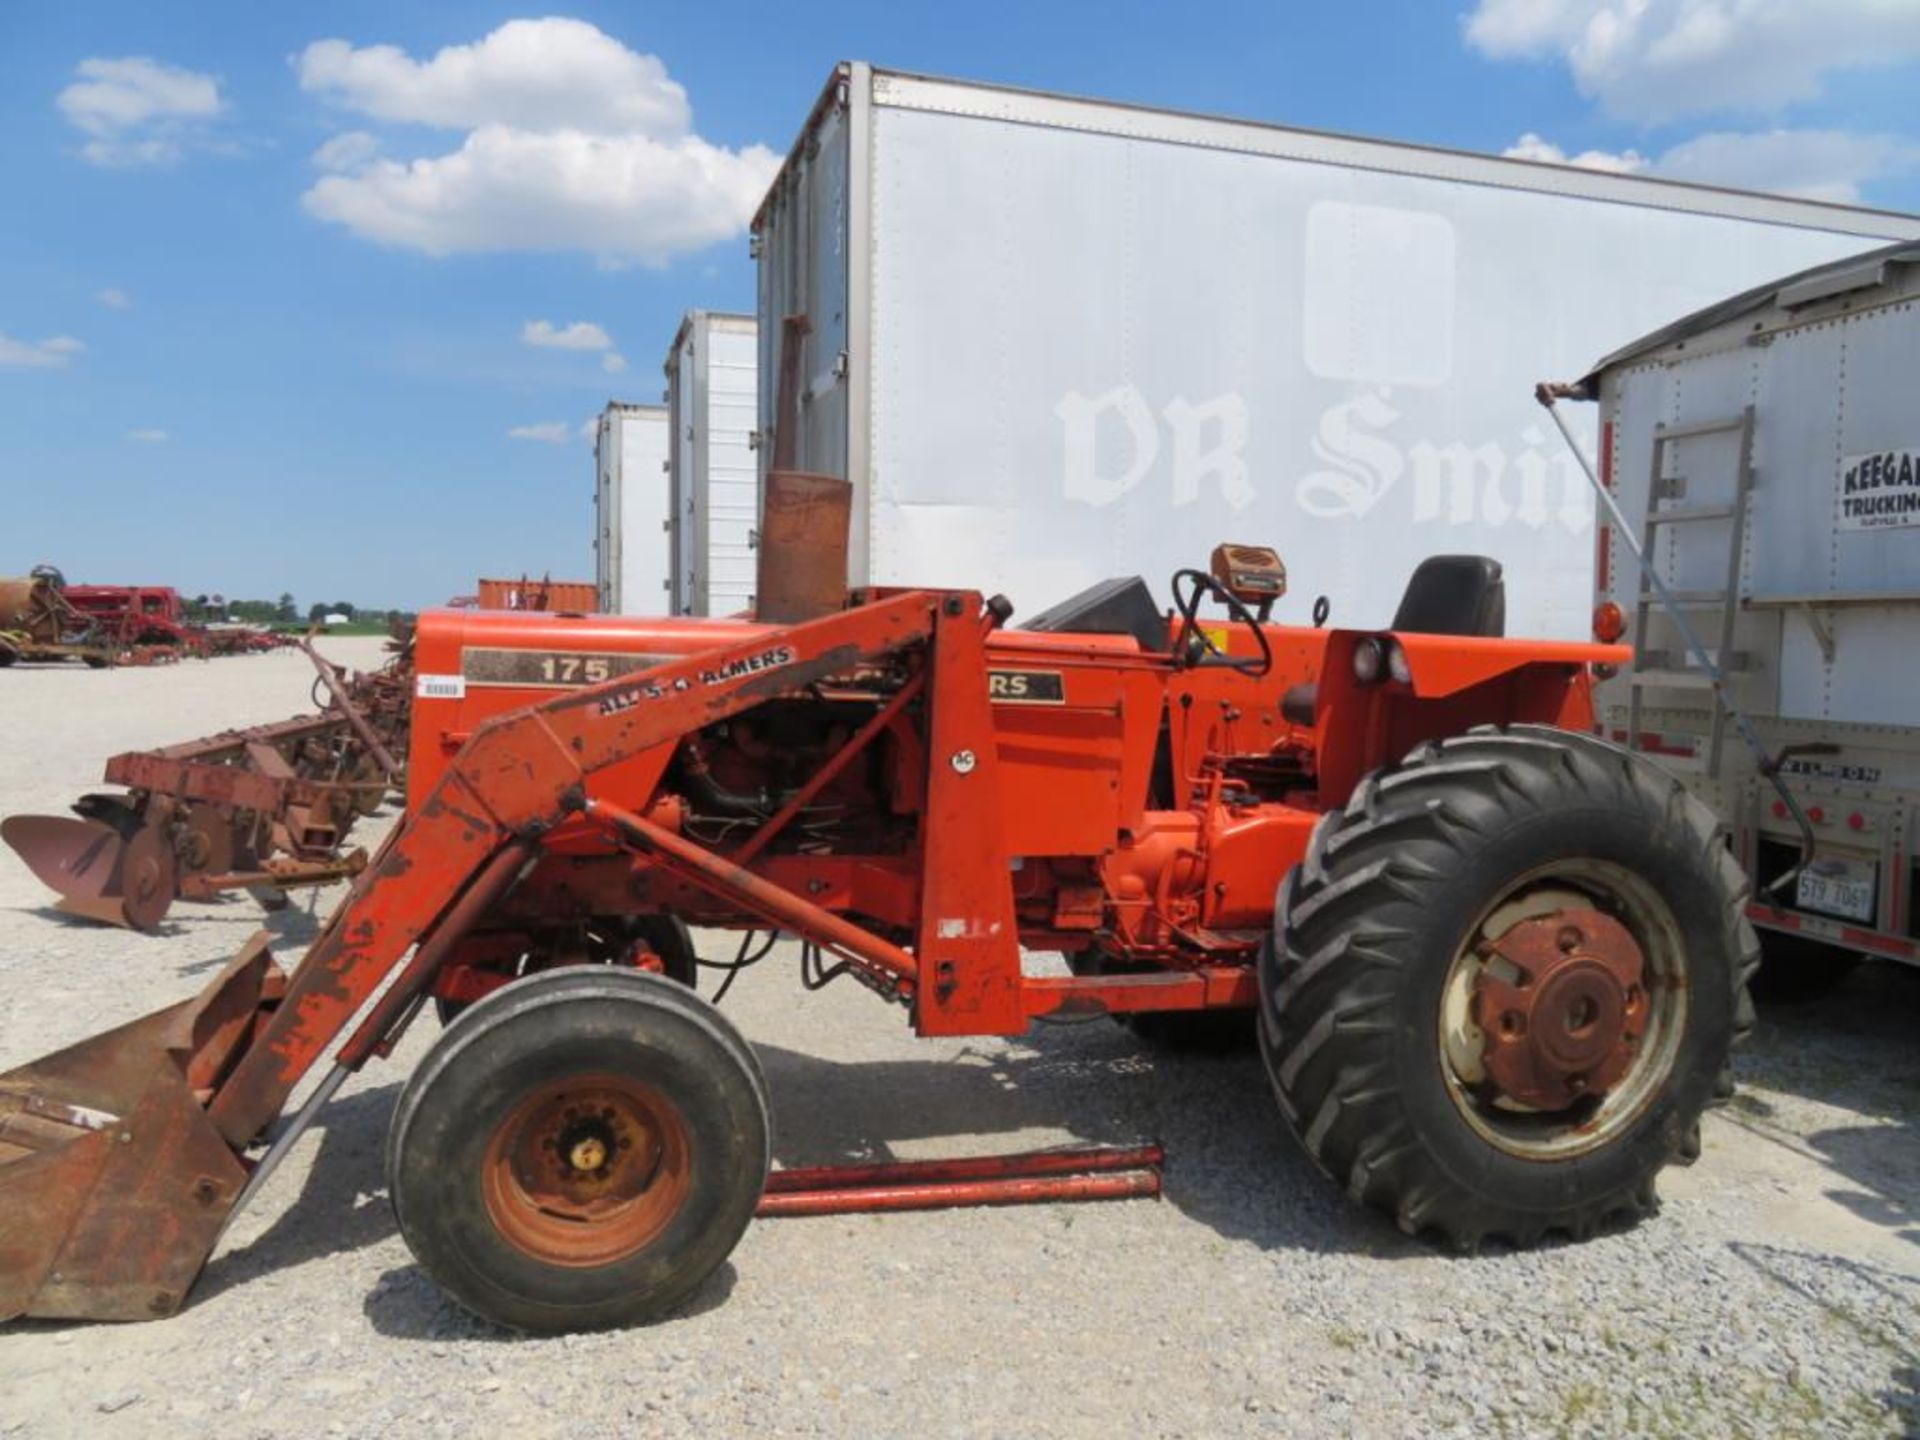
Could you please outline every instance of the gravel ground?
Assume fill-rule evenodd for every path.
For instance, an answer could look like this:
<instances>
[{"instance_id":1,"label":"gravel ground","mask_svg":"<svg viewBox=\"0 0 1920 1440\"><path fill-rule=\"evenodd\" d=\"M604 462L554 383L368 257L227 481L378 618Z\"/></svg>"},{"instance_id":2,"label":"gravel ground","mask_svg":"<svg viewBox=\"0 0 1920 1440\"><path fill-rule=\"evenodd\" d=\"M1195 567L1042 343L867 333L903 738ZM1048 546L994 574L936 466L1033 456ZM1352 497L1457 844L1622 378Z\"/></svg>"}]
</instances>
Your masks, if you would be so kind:
<instances>
[{"instance_id":1,"label":"gravel ground","mask_svg":"<svg viewBox=\"0 0 1920 1440\"><path fill-rule=\"evenodd\" d=\"M747 1433L945 1436L1058 1434L1667 1435L1898 1434L1920 1432L1920 974L1872 965L1828 1000L1769 1018L1741 1061L1741 1097L1709 1120L1702 1163L1666 1177L1663 1213L1629 1233L1528 1253L1449 1258L1410 1241L1334 1193L1283 1135L1256 1058L1169 1058L1103 1021L1010 1040L917 1041L880 1001L851 984L804 995L786 957L744 975L726 1005L761 1052L775 1096L780 1163L967 1153L1063 1142L1162 1138L1170 1154L1163 1202L760 1222L685 1315L647 1330L537 1342L500 1335L453 1308L418 1271L394 1229L380 1174L380 1147L400 1080L434 1034L430 1021L344 1089L217 1253L181 1316L141 1326L0 1326L0 1435L374 1435ZM107 754L286 715L306 705L307 662L282 654L143 671L25 670L0 673L0 812L57 811L95 781ZM0 1019L0 1065L12 1065L188 994L262 921L251 901L175 909L163 936L137 937L60 918L24 867L0 853L0 956L9 998ZM290 961L338 891L269 920ZM338 641L329 648L351 665L373 664L378 642Z\"/></svg>"}]
</instances>

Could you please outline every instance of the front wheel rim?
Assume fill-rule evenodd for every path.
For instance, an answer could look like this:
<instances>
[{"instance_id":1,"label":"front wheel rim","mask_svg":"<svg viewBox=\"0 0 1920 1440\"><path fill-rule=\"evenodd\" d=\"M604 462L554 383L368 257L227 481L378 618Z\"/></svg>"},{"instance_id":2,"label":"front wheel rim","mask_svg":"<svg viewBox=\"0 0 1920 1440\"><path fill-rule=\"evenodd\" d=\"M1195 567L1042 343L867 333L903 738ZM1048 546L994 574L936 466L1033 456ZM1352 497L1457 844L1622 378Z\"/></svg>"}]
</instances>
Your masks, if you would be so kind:
<instances>
[{"instance_id":1,"label":"front wheel rim","mask_svg":"<svg viewBox=\"0 0 1920 1440\"><path fill-rule=\"evenodd\" d=\"M1671 907L1644 877L1612 862L1580 858L1544 866L1517 879L1483 909L1453 956L1442 992L1439 1057L1449 1097L1460 1115L1480 1137L1505 1153L1527 1160L1561 1160L1603 1149L1639 1121L1663 1090L1675 1068L1689 1008L1685 948Z\"/></svg>"},{"instance_id":2,"label":"front wheel rim","mask_svg":"<svg viewBox=\"0 0 1920 1440\"><path fill-rule=\"evenodd\" d=\"M490 1133L483 1158L482 1189L489 1218L504 1241L537 1261L574 1268L601 1266L628 1258L654 1242L680 1212L692 1187L691 1143L681 1110L654 1088L622 1076L597 1074L548 1080L520 1099Z\"/></svg>"}]
</instances>

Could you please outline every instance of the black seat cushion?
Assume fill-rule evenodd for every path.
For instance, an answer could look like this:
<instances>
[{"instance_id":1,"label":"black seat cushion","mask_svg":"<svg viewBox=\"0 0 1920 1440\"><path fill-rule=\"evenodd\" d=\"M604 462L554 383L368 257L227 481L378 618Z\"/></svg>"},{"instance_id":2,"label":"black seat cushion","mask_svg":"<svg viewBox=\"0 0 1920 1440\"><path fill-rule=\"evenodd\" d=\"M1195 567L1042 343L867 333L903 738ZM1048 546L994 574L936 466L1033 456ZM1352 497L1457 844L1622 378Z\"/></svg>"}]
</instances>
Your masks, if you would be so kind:
<instances>
[{"instance_id":1,"label":"black seat cushion","mask_svg":"<svg viewBox=\"0 0 1920 1440\"><path fill-rule=\"evenodd\" d=\"M1505 612L1503 570L1499 562L1489 557L1473 555L1430 556L1413 572L1390 629L1413 633L1491 637L1504 636Z\"/></svg>"}]
</instances>

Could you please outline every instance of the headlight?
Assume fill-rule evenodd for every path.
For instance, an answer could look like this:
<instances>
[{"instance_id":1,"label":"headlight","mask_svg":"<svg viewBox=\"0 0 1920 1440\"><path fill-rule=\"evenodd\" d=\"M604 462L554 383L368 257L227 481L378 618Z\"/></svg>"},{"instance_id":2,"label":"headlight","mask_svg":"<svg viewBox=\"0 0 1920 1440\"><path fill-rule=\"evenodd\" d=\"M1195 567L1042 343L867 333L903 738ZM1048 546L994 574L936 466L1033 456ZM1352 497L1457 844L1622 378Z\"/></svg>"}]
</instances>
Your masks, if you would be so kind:
<instances>
[{"instance_id":1,"label":"headlight","mask_svg":"<svg viewBox=\"0 0 1920 1440\"><path fill-rule=\"evenodd\" d=\"M1371 685L1380 680L1385 670L1386 664L1385 646L1379 638L1367 637L1356 643L1353 653L1353 669L1355 678L1361 685Z\"/></svg>"},{"instance_id":2,"label":"headlight","mask_svg":"<svg viewBox=\"0 0 1920 1440\"><path fill-rule=\"evenodd\" d=\"M1394 681L1401 684L1411 684L1411 669L1403 648L1396 642L1389 640L1386 644L1388 671Z\"/></svg>"}]
</instances>

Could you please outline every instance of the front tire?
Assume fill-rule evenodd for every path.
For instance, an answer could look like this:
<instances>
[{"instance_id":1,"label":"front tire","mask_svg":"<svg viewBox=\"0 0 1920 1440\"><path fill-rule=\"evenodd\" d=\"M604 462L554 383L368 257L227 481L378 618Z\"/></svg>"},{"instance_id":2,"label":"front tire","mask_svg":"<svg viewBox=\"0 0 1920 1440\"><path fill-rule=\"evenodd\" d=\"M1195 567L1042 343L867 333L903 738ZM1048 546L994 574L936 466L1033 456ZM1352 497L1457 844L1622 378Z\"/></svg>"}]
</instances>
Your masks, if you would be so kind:
<instances>
[{"instance_id":1,"label":"front tire","mask_svg":"<svg viewBox=\"0 0 1920 1440\"><path fill-rule=\"evenodd\" d=\"M648 972L581 966L529 976L473 1004L437 1041L403 1091L390 1128L386 1169L399 1228L422 1267L460 1304L493 1323L533 1334L633 1325L662 1318L691 1296L731 1252L755 1211L770 1163L770 1113L764 1077L750 1048L720 1012L677 983Z\"/></svg>"},{"instance_id":2,"label":"front tire","mask_svg":"<svg viewBox=\"0 0 1920 1440\"><path fill-rule=\"evenodd\" d=\"M1345 809L1325 816L1278 897L1275 938L1260 962L1260 1047L1285 1119L1312 1158L1353 1197L1393 1215L1400 1227L1470 1249L1488 1236L1526 1245L1555 1230L1582 1238L1608 1222L1650 1213L1659 1169L1697 1156L1700 1113L1731 1090L1729 1049L1753 1024L1746 989L1759 949L1745 914L1747 883L1712 815L1677 782L1604 740L1538 727L1512 727L1429 744L1359 784Z\"/></svg>"}]
</instances>

